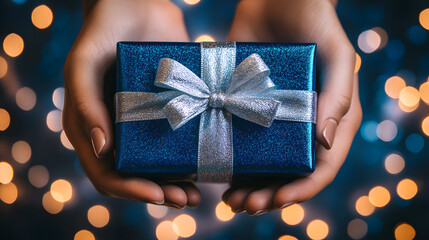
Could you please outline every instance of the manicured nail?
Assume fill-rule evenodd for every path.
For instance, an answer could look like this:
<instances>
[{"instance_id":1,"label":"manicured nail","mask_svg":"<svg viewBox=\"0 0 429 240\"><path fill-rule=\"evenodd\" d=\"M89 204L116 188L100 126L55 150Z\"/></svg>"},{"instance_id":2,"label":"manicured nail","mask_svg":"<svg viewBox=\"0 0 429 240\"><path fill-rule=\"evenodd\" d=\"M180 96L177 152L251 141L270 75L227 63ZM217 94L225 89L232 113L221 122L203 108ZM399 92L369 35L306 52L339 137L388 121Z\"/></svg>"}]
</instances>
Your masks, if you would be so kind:
<instances>
[{"instance_id":1,"label":"manicured nail","mask_svg":"<svg viewBox=\"0 0 429 240\"><path fill-rule=\"evenodd\" d=\"M153 204L160 205L164 204L164 200L160 201L153 201Z\"/></svg>"},{"instance_id":2,"label":"manicured nail","mask_svg":"<svg viewBox=\"0 0 429 240\"><path fill-rule=\"evenodd\" d=\"M265 213L269 211L266 210L259 210L254 213L252 214L248 214L251 216L257 216Z\"/></svg>"},{"instance_id":3,"label":"manicured nail","mask_svg":"<svg viewBox=\"0 0 429 240\"><path fill-rule=\"evenodd\" d=\"M164 203L165 206L176 209L183 209L183 207L181 207L175 204L171 203Z\"/></svg>"},{"instance_id":4,"label":"manicured nail","mask_svg":"<svg viewBox=\"0 0 429 240\"><path fill-rule=\"evenodd\" d=\"M332 147L335 137L336 130L338 125L336 120L330 118L325 121L322 134L324 140L324 144L323 145L328 149L330 149Z\"/></svg>"},{"instance_id":5,"label":"manicured nail","mask_svg":"<svg viewBox=\"0 0 429 240\"><path fill-rule=\"evenodd\" d=\"M244 211L245 210L241 208L237 209L232 209L231 207L231 210L235 213L240 213Z\"/></svg>"},{"instance_id":6,"label":"manicured nail","mask_svg":"<svg viewBox=\"0 0 429 240\"><path fill-rule=\"evenodd\" d=\"M100 154L102 151L106 143L105 136L104 132L99 128L97 126L90 131L90 135L93 148L97 158L100 158Z\"/></svg>"},{"instance_id":7,"label":"manicured nail","mask_svg":"<svg viewBox=\"0 0 429 240\"><path fill-rule=\"evenodd\" d=\"M289 202L291 203L287 203L281 206L280 209L283 209L296 203L294 202Z\"/></svg>"}]
</instances>

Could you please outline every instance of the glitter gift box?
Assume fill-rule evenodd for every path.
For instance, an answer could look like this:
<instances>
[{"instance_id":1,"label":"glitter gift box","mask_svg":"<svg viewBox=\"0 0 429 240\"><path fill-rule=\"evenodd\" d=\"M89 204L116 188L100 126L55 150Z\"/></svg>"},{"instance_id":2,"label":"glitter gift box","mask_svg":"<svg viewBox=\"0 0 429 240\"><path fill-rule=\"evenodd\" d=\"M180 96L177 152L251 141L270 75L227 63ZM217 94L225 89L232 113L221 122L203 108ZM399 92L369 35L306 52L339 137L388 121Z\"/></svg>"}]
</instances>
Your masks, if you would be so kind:
<instances>
[{"instance_id":1,"label":"glitter gift box","mask_svg":"<svg viewBox=\"0 0 429 240\"><path fill-rule=\"evenodd\" d=\"M204 97L186 96L190 99L197 99L207 107L206 112L219 111L229 116L230 120L225 137L230 137L228 142L221 137L213 138L218 132L222 134L221 130L214 130L210 140L204 139L206 128L202 114L194 116L188 121L173 131L172 126L175 119L137 117L133 116L124 120L122 109L126 106L130 109L140 109L139 102L144 105L151 103L137 93L158 94L172 89L168 80L161 80L166 75L177 74L176 78L193 78L199 82L201 77L205 82L212 75L220 74L226 66L230 71L224 79L233 79L231 72L239 68L240 63L252 64L256 61L263 68L260 72L266 72L264 66L269 69L269 79L264 78L271 90L270 80L280 90L289 90L293 92L314 94L309 104L314 108L304 110L315 118L315 64L316 44L244 43L175 43L153 42L120 42L117 46L117 79L116 114L116 168L118 172L136 175L152 179L186 181L223 182L241 180L279 179L297 175L304 175L314 171L314 139L315 119L311 121L290 120L286 117L281 120L276 119L264 126L257 124L261 117L252 121L240 115L240 111L229 113L226 109L215 110L219 101L223 101L221 107L229 101L229 96L219 96L218 92L204 93ZM309 106L298 104L293 105L289 114L299 113ZM237 73L238 78L252 70L253 65L248 68L241 66L242 74ZM165 67L178 68L177 73L166 72ZM177 114L165 107L159 114L168 113ZM122 92L134 94L130 97L117 94ZM289 105L288 100L284 100L279 106ZM182 82L175 82L180 90ZM199 84L190 84L191 89ZM269 102L258 106L266 107ZM155 80L160 81L167 81L154 84ZM250 111L254 110L250 101ZM178 96L173 94L170 100ZM132 101L135 106L129 107ZM216 125L215 120L210 126ZM205 151L214 152L210 155Z\"/></svg>"}]
</instances>

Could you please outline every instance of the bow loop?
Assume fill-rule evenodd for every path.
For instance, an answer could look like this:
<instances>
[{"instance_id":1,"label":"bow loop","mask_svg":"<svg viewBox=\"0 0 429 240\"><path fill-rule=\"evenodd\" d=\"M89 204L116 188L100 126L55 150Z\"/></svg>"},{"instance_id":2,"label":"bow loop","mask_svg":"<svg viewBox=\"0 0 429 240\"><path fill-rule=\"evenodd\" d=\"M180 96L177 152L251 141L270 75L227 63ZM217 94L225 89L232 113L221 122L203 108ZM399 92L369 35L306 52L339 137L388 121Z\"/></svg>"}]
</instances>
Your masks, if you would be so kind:
<instances>
[{"instance_id":1,"label":"bow loop","mask_svg":"<svg viewBox=\"0 0 429 240\"><path fill-rule=\"evenodd\" d=\"M183 94L175 98L170 101L165 105L164 110L170 125L174 131L182 126L190 120L203 112L207 109L208 99L197 98L187 95Z\"/></svg>"}]
</instances>

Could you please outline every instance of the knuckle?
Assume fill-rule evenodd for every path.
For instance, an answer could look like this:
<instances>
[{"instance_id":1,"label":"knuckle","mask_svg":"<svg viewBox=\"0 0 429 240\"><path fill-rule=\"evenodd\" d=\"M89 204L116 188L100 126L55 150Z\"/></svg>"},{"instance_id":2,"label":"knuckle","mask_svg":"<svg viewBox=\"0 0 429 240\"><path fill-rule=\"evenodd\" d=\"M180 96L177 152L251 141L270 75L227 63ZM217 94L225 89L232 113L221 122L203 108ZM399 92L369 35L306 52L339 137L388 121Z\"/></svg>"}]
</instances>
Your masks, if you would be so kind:
<instances>
[{"instance_id":1,"label":"knuckle","mask_svg":"<svg viewBox=\"0 0 429 240\"><path fill-rule=\"evenodd\" d=\"M345 115L343 114L347 113L350 108L351 104L351 98L348 96L343 95L339 95L337 98L337 103L340 109L342 114Z\"/></svg>"}]
</instances>

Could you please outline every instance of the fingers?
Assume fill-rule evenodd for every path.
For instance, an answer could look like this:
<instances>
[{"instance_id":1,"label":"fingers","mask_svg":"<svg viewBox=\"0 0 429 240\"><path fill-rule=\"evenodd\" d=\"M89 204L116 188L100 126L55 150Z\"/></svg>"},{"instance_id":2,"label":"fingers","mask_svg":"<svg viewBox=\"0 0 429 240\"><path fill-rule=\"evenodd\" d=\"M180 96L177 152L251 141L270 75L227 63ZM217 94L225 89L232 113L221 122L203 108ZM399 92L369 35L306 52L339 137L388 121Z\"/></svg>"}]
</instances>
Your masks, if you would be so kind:
<instances>
[{"instance_id":1,"label":"fingers","mask_svg":"<svg viewBox=\"0 0 429 240\"><path fill-rule=\"evenodd\" d=\"M228 197L225 198L224 202L229 206L230 206L233 212L238 213L245 211L245 202L248 196L255 189L252 187L244 187L240 188L227 190L231 192L229 192Z\"/></svg>"},{"instance_id":2,"label":"fingers","mask_svg":"<svg viewBox=\"0 0 429 240\"><path fill-rule=\"evenodd\" d=\"M164 193L165 201L164 205L173 208L178 209L183 209L186 205L190 207L196 207L201 200L201 195L198 189L191 183L166 183L160 185Z\"/></svg>"},{"instance_id":3,"label":"fingers","mask_svg":"<svg viewBox=\"0 0 429 240\"><path fill-rule=\"evenodd\" d=\"M260 215L269 211L273 209L273 198L278 187L277 185L274 185L269 187L258 190L251 193L247 196L245 203L245 208L247 213L252 216Z\"/></svg>"}]
</instances>

